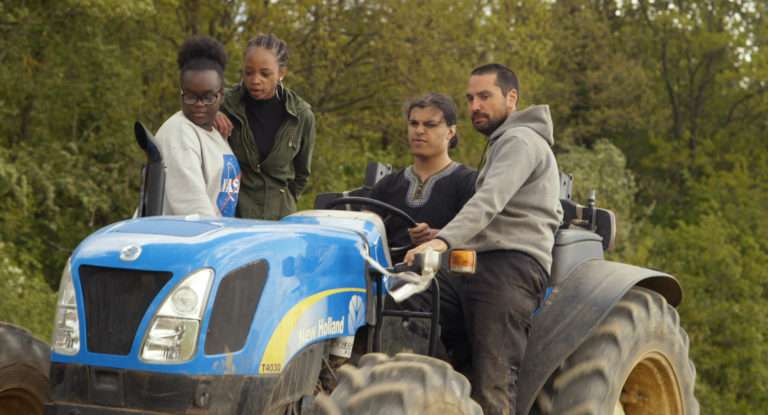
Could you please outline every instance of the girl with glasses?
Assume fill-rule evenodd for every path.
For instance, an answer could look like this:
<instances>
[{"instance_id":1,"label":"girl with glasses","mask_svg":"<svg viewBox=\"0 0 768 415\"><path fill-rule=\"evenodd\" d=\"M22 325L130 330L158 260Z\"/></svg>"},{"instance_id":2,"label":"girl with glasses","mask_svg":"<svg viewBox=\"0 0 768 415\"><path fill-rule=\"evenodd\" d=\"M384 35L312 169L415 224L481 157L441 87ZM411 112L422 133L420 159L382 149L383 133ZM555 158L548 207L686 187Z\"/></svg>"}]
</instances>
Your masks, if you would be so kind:
<instances>
[{"instance_id":1,"label":"girl with glasses","mask_svg":"<svg viewBox=\"0 0 768 415\"><path fill-rule=\"evenodd\" d=\"M213 126L213 122L222 102L223 73L228 58L223 47L218 41L208 37L193 37L186 40L179 50L177 62L180 70L181 110L172 116L161 126L156 135L156 140L166 166L165 196L163 214L168 215L185 215L196 214L209 217L234 216L237 204L240 185L240 168L237 160L227 142Z\"/></svg>"}]
</instances>

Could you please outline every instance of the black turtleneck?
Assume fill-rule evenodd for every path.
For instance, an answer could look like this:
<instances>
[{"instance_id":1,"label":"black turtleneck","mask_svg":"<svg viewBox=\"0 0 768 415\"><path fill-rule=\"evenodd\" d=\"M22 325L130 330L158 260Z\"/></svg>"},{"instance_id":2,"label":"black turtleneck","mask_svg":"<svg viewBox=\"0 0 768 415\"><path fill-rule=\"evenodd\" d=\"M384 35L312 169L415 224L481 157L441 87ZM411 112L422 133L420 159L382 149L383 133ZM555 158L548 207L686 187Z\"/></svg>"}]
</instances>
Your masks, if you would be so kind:
<instances>
[{"instance_id":1,"label":"black turtleneck","mask_svg":"<svg viewBox=\"0 0 768 415\"><path fill-rule=\"evenodd\" d=\"M262 100L253 99L250 95L246 93L245 103L246 113L248 119L248 123L259 151L262 162L268 155L272 149L274 144L276 135L280 127L283 123L287 115L284 103L277 98L277 94L270 99Z\"/></svg>"}]
</instances>

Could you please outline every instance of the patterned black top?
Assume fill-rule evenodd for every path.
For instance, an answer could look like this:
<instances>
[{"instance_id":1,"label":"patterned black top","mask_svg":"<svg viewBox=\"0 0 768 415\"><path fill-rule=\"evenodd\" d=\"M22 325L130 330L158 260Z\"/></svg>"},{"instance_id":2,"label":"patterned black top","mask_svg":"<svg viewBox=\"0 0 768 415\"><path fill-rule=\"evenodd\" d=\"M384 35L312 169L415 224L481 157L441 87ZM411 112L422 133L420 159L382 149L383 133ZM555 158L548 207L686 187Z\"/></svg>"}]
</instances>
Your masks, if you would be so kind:
<instances>
[{"instance_id":1,"label":"patterned black top","mask_svg":"<svg viewBox=\"0 0 768 415\"><path fill-rule=\"evenodd\" d=\"M370 197L392 205L402 210L408 214L418 223L425 222L432 228L440 229L453 219L463 206L474 194L477 172L459 163L453 162L441 171L431 176L423 183L413 171L412 166L386 176L377 182L373 188ZM410 244L410 238L407 231L408 226L400 220L394 218L387 223L388 242L390 246L401 246ZM391 259L395 262L401 262L402 256Z\"/></svg>"}]
</instances>

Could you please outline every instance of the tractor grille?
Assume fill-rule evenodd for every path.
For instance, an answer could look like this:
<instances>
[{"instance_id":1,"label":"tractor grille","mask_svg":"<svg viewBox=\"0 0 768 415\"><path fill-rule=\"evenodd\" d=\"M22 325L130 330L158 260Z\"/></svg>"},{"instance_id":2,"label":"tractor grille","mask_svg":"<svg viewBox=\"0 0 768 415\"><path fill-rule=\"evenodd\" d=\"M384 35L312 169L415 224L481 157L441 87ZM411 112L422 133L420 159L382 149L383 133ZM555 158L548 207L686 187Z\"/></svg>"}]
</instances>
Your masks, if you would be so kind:
<instances>
[{"instance_id":1,"label":"tractor grille","mask_svg":"<svg viewBox=\"0 0 768 415\"><path fill-rule=\"evenodd\" d=\"M233 271L224 277L218 289L207 333L205 348L205 354L218 354L238 351L243 348L248 335L261 294L267 279L268 265L264 259L249 264Z\"/></svg>"},{"instance_id":2,"label":"tractor grille","mask_svg":"<svg viewBox=\"0 0 768 415\"><path fill-rule=\"evenodd\" d=\"M170 272L162 272L109 268L83 265L79 269L80 280L83 292L85 318L88 350L92 352L119 355L127 355L130 351L138 327L149 305L172 276Z\"/></svg>"}]
</instances>

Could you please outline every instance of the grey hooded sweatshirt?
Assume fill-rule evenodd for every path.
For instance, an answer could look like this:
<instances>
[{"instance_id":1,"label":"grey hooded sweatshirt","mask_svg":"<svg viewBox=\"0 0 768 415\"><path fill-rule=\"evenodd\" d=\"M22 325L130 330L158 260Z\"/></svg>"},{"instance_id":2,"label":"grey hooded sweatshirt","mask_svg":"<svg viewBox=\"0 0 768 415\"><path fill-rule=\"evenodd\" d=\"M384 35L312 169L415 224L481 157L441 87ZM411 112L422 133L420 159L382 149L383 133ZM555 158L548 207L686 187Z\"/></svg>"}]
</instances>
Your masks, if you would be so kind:
<instances>
[{"instance_id":1,"label":"grey hooded sweatshirt","mask_svg":"<svg viewBox=\"0 0 768 415\"><path fill-rule=\"evenodd\" d=\"M552 122L548 105L538 105L511 114L488 138L489 144L485 154L486 163L479 172L476 184L476 192L453 219L436 235L452 248L474 249L479 252L497 250L511 250L523 252L535 258L548 273L551 269L554 234L562 220L562 209L559 199L559 173L555 157L550 147L554 144Z\"/></svg>"}]
</instances>

